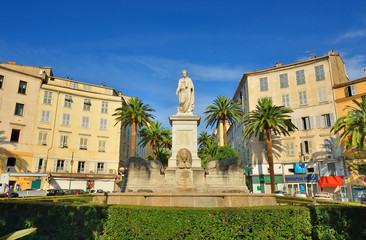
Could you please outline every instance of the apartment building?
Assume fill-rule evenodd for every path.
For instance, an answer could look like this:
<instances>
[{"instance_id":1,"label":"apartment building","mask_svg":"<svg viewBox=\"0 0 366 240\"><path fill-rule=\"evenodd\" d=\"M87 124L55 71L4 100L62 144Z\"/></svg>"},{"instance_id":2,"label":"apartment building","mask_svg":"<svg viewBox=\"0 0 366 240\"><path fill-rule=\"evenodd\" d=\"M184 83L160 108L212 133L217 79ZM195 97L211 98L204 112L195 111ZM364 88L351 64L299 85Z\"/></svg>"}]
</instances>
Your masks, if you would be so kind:
<instances>
[{"instance_id":1,"label":"apartment building","mask_svg":"<svg viewBox=\"0 0 366 240\"><path fill-rule=\"evenodd\" d=\"M45 189L58 188L102 189L106 191L116 191L120 190L121 175L119 171L123 160L122 156L128 159L129 145L121 146L125 142L123 133L130 132L130 127L122 128L120 123L115 124L115 119L112 115L116 108L120 107L128 98L112 88L85 83L68 79L59 78L54 76L50 67L43 68L26 66L15 64L0 64L0 75L1 83L0 87L1 131L1 150L0 154L3 172L15 172L7 175L11 185L24 189L32 187Z\"/></svg>"},{"instance_id":2,"label":"apartment building","mask_svg":"<svg viewBox=\"0 0 366 240\"><path fill-rule=\"evenodd\" d=\"M52 75L51 67L38 67L19 65L11 62L9 63L0 63L0 155L0 174L7 173L13 174L7 177L7 181L12 188L29 188L33 186L29 180L30 176L21 176L17 177L15 173L22 172L30 172L32 167L33 157L32 146L33 128L36 123L34 117L37 108L38 94L41 86L45 79L45 75ZM31 178L43 176L43 175L32 176Z\"/></svg>"},{"instance_id":3,"label":"apartment building","mask_svg":"<svg viewBox=\"0 0 366 240\"><path fill-rule=\"evenodd\" d=\"M333 85L348 82L343 61L341 57L332 50L328 55L285 65L277 62L275 67L257 71L244 73L244 74L234 95L233 99L242 104L245 113L254 110L259 99L264 98L271 98L275 105L281 105L292 109L291 120L298 129L289 136L273 136L273 145L274 167L276 186L278 190L285 190L292 195L296 191L306 191L311 196L318 191L325 191L333 193L336 199L342 198L341 189L344 179L344 169L342 159L341 149L334 146L336 136L330 130L337 118L337 112L333 90ZM267 161L266 142L261 142L256 139L242 139L244 126L237 122L230 127L228 135L228 141L239 153L244 160L252 180L252 189L254 193L270 193L269 165Z\"/></svg>"}]
</instances>

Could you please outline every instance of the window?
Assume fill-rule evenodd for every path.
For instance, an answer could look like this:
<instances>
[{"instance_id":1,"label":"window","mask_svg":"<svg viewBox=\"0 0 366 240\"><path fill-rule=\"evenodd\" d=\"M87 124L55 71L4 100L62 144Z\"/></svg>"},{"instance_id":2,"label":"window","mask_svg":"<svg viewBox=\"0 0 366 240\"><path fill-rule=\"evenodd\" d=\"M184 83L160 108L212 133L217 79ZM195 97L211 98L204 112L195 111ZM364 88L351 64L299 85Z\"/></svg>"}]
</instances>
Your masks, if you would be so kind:
<instances>
[{"instance_id":1,"label":"window","mask_svg":"<svg viewBox=\"0 0 366 240\"><path fill-rule=\"evenodd\" d=\"M300 71L296 71L296 75L297 85L300 85L305 84L305 77L304 70L298 70Z\"/></svg>"},{"instance_id":2,"label":"window","mask_svg":"<svg viewBox=\"0 0 366 240\"><path fill-rule=\"evenodd\" d=\"M303 117L302 119L301 117L302 129L303 130L308 130L312 128L312 122L311 124L312 118L313 117Z\"/></svg>"},{"instance_id":3,"label":"window","mask_svg":"<svg viewBox=\"0 0 366 240\"><path fill-rule=\"evenodd\" d=\"M278 75L280 76L280 88L287 88L289 86L288 83L288 74L286 73L287 74L282 74Z\"/></svg>"},{"instance_id":4,"label":"window","mask_svg":"<svg viewBox=\"0 0 366 240\"><path fill-rule=\"evenodd\" d=\"M39 132L38 137L37 145L38 143L38 145L42 145L46 146L47 144L48 133L46 132Z\"/></svg>"},{"instance_id":5,"label":"window","mask_svg":"<svg viewBox=\"0 0 366 240\"><path fill-rule=\"evenodd\" d=\"M70 88L77 89L78 88L78 84L75 82L70 82Z\"/></svg>"},{"instance_id":6,"label":"window","mask_svg":"<svg viewBox=\"0 0 366 240\"><path fill-rule=\"evenodd\" d=\"M101 118L100 117L100 121L99 128L101 130L107 130L108 120L109 119Z\"/></svg>"},{"instance_id":7,"label":"window","mask_svg":"<svg viewBox=\"0 0 366 240\"><path fill-rule=\"evenodd\" d=\"M62 117L62 121L61 124L65 126L70 126L70 124L71 114L67 113L63 113Z\"/></svg>"},{"instance_id":8,"label":"window","mask_svg":"<svg viewBox=\"0 0 366 240\"><path fill-rule=\"evenodd\" d=\"M49 91L44 91L43 102L43 104L48 104L48 105L52 104L52 100L53 92Z\"/></svg>"},{"instance_id":9,"label":"window","mask_svg":"<svg viewBox=\"0 0 366 240\"><path fill-rule=\"evenodd\" d=\"M84 91L91 91L91 86L89 85L84 85L83 87Z\"/></svg>"},{"instance_id":10,"label":"window","mask_svg":"<svg viewBox=\"0 0 366 240\"><path fill-rule=\"evenodd\" d=\"M260 91L267 91L268 89L268 84L267 77L262 77L264 78L260 78Z\"/></svg>"},{"instance_id":11,"label":"window","mask_svg":"<svg viewBox=\"0 0 366 240\"><path fill-rule=\"evenodd\" d=\"M64 102L64 107L67 108L72 108L73 99L71 95L65 95Z\"/></svg>"},{"instance_id":12,"label":"window","mask_svg":"<svg viewBox=\"0 0 366 240\"><path fill-rule=\"evenodd\" d=\"M16 105L14 115L22 116L23 114L24 104L16 103Z\"/></svg>"},{"instance_id":13,"label":"window","mask_svg":"<svg viewBox=\"0 0 366 240\"><path fill-rule=\"evenodd\" d=\"M97 163L97 173L104 173L104 163Z\"/></svg>"},{"instance_id":14,"label":"window","mask_svg":"<svg viewBox=\"0 0 366 240\"><path fill-rule=\"evenodd\" d=\"M305 91L300 91L299 94L299 104L302 105L307 105L308 103L307 96L307 92Z\"/></svg>"},{"instance_id":15,"label":"window","mask_svg":"<svg viewBox=\"0 0 366 240\"><path fill-rule=\"evenodd\" d=\"M326 102L327 100L327 94L326 87L320 87L322 88L318 88L318 101L321 102Z\"/></svg>"},{"instance_id":16,"label":"window","mask_svg":"<svg viewBox=\"0 0 366 240\"><path fill-rule=\"evenodd\" d=\"M81 136L80 141L79 149L83 150L87 150L88 140L88 138L82 137Z\"/></svg>"},{"instance_id":17,"label":"window","mask_svg":"<svg viewBox=\"0 0 366 240\"><path fill-rule=\"evenodd\" d=\"M44 163L43 158L39 158L41 159L38 159L38 166L36 168L36 172L42 172L43 166L43 161Z\"/></svg>"},{"instance_id":18,"label":"window","mask_svg":"<svg viewBox=\"0 0 366 240\"><path fill-rule=\"evenodd\" d=\"M316 81L323 80L325 79L324 66L322 65L318 66L315 66L315 69Z\"/></svg>"},{"instance_id":19,"label":"window","mask_svg":"<svg viewBox=\"0 0 366 240\"><path fill-rule=\"evenodd\" d=\"M41 114L40 122L45 123L49 123L50 121L50 115L51 111L49 110L43 110L42 109Z\"/></svg>"},{"instance_id":20,"label":"window","mask_svg":"<svg viewBox=\"0 0 366 240\"><path fill-rule=\"evenodd\" d=\"M79 161L78 164L78 173L84 173L86 169L85 170L85 165L86 165L84 161Z\"/></svg>"},{"instance_id":21,"label":"window","mask_svg":"<svg viewBox=\"0 0 366 240\"><path fill-rule=\"evenodd\" d=\"M83 111L90 111L91 105L91 100L86 98L84 100L83 107Z\"/></svg>"},{"instance_id":22,"label":"window","mask_svg":"<svg viewBox=\"0 0 366 240\"><path fill-rule=\"evenodd\" d=\"M282 95L282 105L285 107L290 107L290 103L289 94L284 94L286 95Z\"/></svg>"},{"instance_id":23,"label":"window","mask_svg":"<svg viewBox=\"0 0 366 240\"><path fill-rule=\"evenodd\" d=\"M26 92L26 90L27 82L23 81L20 81L19 84L18 93L25 94Z\"/></svg>"},{"instance_id":24,"label":"window","mask_svg":"<svg viewBox=\"0 0 366 240\"><path fill-rule=\"evenodd\" d=\"M102 101L101 106L101 113L106 113L107 115L108 111L108 102L104 101Z\"/></svg>"},{"instance_id":25,"label":"window","mask_svg":"<svg viewBox=\"0 0 366 240\"><path fill-rule=\"evenodd\" d=\"M89 117L87 116L82 116L81 128L89 128Z\"/></svg>"},{"instance_id":26,"label":"window","mask_svg":"<svg viewBox=\"0 0 366 240\"><path fill-rule=\"evenodd\" d=\"M312 142L310 141L303 141L300 145L301 149L301 153L302 155L307 154L311 154L313 153L312 146Z\"/></svg>"},{"instance_id":27,"label":"window","mask_svg":"<svg viewBox=\"0 0 366 240\"><path fill-rule=\"evenodd\" d=\"M98 142L98 152L105 152L106 144L106 140L104 139L99 139Z\"/></svg>"},{"instance_id":28,"label":"window","mask_svg":"<svg viewBox=\"0 0 366 240\"><path fill-rule=\"evenodd\" d=\"M3 84L4 76L0 75L0 90L2 88Z\"/></svg>"},{"instance_id":29,"label":"window","mask_svg":"<svg viewBox=\"0 0 366 240\"><path fill-rule=\"evenodd\" d=\"M68 148L68 139L69 139L68 135L60 135L59 147L64 148Z\"/></svg>"},{"instance_id":30,"label":"window","mask_svg":"<svg viewBox=\"0 0 366 240\"><path fill-rule=\"evenodd\" d=\"M328 175L331 176L336 176L336 168L335 163L327 163L328 171Z\"/></svg>"},{"instance_id":31,"label":"window","mask_svg":"<svg viewBox=\"0 0 366 240\"><path fill-rule=\"evenodd\" d=\"M351 86L347 86L345 89L345 96L348 97L355 96L356 94L356 89L355 85L349 85Z\"/></svg>"},{"instance_id":32,"label":"window","mask_svg":"<svg viewBox=\"0 0 366 240\"><path fill-rule=\"evenodd\" d=\"M10 141L13 142L17 142L19 141L20 131L19 129L12 129Z\"/></svg>"},{"instance_id":33,"label":"window","mask_svg":"<svg viewBox=\"0 0 366 240\"><path fill-rule=\"evenodd\" d=\"M314 168L307 168L307 172L314 172Z\"/></svg>"},{"instance_id":34,"label":"window","mask_svg":"<svg viewBox=\"0 0 366 240\"><path fill-rule=\"evenodd\" d=\"M328 114L325 114L316 116L317 123L317 127L319 128L323 128L332 127L334 124L334 114L332 113Z\"/></svg>"},{"instance_id":35,"label":"window","mask_svg":"<svg viewBox=\"0 0 366 240\"><path fill-rule=\"evenodd\" d=\"M294 143L292 142L287 142L286 145L286 152L287 156L294 156Z\"/></svg>"},{"instance_id":36,"label":"window","mask_svg":"<svg viewBox=\"0 0 366 240\"><path fill-rule=\"evenodd\" d=\"M6 168L7 166L7 172L15 172L16 160L16 158L11 157L7 159L7 163Z\"/></svg>"},{"instance_id":37,"label":"window","mask_svg":"<svg viewBox=\"0 0 366 240\"><path fill-rule=\"evenodd\" d=\"M65 160L57 160L56 171L57 172L61 172L65 171Z\"/></svg>"}]
</instances>

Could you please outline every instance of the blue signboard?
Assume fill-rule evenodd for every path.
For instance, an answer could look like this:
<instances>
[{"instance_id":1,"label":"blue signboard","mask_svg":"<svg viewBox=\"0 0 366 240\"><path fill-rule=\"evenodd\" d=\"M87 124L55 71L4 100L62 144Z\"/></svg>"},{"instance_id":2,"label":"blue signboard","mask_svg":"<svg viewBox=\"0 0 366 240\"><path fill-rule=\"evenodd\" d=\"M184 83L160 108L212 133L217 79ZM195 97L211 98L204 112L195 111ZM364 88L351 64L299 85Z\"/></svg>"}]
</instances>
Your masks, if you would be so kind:
<instances>
[{"instance_id":1,"label":"blue signboard","mask_svg":"<svg viewBox=\"0 0 366 240\"><path fill-rule=\"evenodd\" d=\"M285 181L288 183L304 182L307 183L314 182L318 182L319 180L318 175L316 174L302 174L298 175L289 175L285 176Z\"/></svg>"},{"instance_id":2,"label":"blue signboard","mask_svg":"<svg viewBox=\"0 0 366 240\"><path fill-rule=\"evenodd\" d=\"M306 170L305 163L303 163L300 165L299 163L295 163L294 165L294 169L295 173L306 173Z\"/></svg>"}]
</instances>

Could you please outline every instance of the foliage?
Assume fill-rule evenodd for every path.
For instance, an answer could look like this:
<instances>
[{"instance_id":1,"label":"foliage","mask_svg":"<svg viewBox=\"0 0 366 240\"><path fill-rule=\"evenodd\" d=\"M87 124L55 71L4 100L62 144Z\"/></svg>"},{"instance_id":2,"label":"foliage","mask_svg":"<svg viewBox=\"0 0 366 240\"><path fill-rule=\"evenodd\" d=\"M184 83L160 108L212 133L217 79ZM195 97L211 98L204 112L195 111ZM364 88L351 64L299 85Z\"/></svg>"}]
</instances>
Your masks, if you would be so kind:
<instances>
[{"instance_id":1,"label":"foliage","mask_svg":"<svg viewBox=\"0 0 366 240\"><path fill-rule=\"evenodd\" d=\"M206 127L213 126L217 127L221 120L223 124L223 130L222 128L224 139L224 145L227 145L227 137L226 122L230 122L239 121L243 113L241 105L229 99L228 96L223 96L219 95L214 101L213 104L207 107L204 113L206 117L204 121L206 122Z\"/></svg>"},{"instance_id":2,"label":"foliage","mask_svg":"<svg viewBox=\"0 0 366 240\"><path fill-rule=\"evenodd\" d=\"M163 165L163 166L167 167L168 165L168 161L171 156L171 153L168 151L164 149L160 148L158 148L157 153L157 160L161 161Z\"/></svg>"},{"instance_id":3,"label":"foliage","mask_svg":"<svg viewBox=\"0 0 366 240\"><path fill-rule=\"evenodd\" d=\"M207 147L207 143L210 139L211 141L212 136L207 133L207 131L202 131L199 136L197 140L199 147Z\"/></svg>"},{"instance_id":4,"label":"foliage","mask_svg":"<svg viewBox=\"0 0 366 240\"><path fill-rule=\"evenodd\" d=\"M38 229L36 228L26 228L28 229L19 230L15 232L8 234L2 237L0 237L0 240L15 240L21 238L30 234L36 231Z\"/></svg>"},{"instance_id":5,"label":"foliage","mask_svg":"<svg viewBox=\"0 0 366 240\"><path fill-rule=\"evenodd\" d=\"M148 104L144 104L136 97L132 97L127 103L123 102L121 107L117 108L112 116L116 116L116 124L121 122L123 127L127 127L132 125L131 149L131 156L135 156L136 146L136 128L137 126L141 127L147 124L147 123L151 123L151 119L156 117L149 112L155 112L155 110L151 108Z\"/></svg>"},{"instance_id":6,"label":"foliage","mask_svg":"<svg viewBox=\"0 0 366 240\"><path fill-rule=\"evenodd\" d=\"M198 155L201 160L202 166L203 167L205 167L208 162L214 160L214 156L216 155L218 147L217 143L212 139L210 139L206 141L206 145L200 145L200 147L198 150Z\"/></svg>"},{"instance_id":7,"label":"foliage","mask_svg":"<svg viewBox=\"0 0 366 240\"><path fill-rule=\"evenodd\" d=\"M218 148L216 153L214 157L215 160L223 160L234 157L240 158L239 154L233 149L231 145L227 146L221 146Z\"/></svg>"},{"instance_id":8,"label":"foliage","mask_svg":"<svg viewBox=\"0 0 366 240\"><path fill-rule=\"evenodd\" d=\"M365 149L366 141L365 136L366 138L366 95L361 97L361 102L354 100L353 101L356 107L350 106L346 106L343 111L349 110L347 114L337 120L331 131L333 131L340 134L336 141L337 146L341 141L347 149L351 149L355 150L360 151Z\"/></svg>"},{"instance_id":9,"label":"foliage","mask_svg":"<svg viewBox=\"0 0 366 240\"><path fill-rule=\"evenodd\" d=\"M155 159L157 158L157 153L158 149L162 147L163 139L171 136L171 132L170 130L166 128L161 126L161 125L162 124L157 121L151 123L151 125L147 126L145 126L140 130L139 135L141 139L140 140L139 145L141 145L145 146L149 143L150 143L153 149L154 160Z\"/></svg>"},{"instance_id":10,"label":"foliage","mask_svg":"<svg viewBox=\"0 0 366 240\"><path fill-rule=\"evenodd\" d=\"M291 122L289 114L294 111L283 106L279 106L273 105L272 100L267 98L263 98L259 100L255 110L252 111L245 115L243 120L245 128L243 138L250 138L254 135L255 137L259 136L259 140L262 141L266 140L267 146L267 154L269 167L270 171L271 185L271 192L275 191L274 172L273 166L272 145L272 134L277 135L281 135L288 136L290 135L289 131L293 131L298 128Z\"/></svg>"},{"instance_id":11,"label":"foliage","mask_svg":"<svg viewBox=\"0 0 366 240\"><path fill-rule=\"evenodd\" d=\"M0 205L0 235L26 228L37 227L37 232L24 239L137 239L238 239L242 238L249 239L366 239L366 232L364 227L366 224L366 207L344 206L343 203L328 202L335 205L305 206L280 206L241 208L169 208L87 204L53 203L33 201L3 201Z\"/></svg>"}]
</instances>

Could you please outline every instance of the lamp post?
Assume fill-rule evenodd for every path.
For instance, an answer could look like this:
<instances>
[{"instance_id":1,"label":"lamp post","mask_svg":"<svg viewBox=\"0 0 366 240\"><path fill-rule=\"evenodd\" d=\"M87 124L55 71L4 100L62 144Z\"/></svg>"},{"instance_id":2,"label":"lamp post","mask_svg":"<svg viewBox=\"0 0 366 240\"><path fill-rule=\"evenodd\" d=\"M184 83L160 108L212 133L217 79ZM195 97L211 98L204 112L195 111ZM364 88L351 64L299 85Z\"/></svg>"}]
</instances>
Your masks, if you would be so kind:
<instances>
[{"instance_id":1,"label":"lamp post","mask_svg":"<svg viewBox=\"0 0 366 240\"><path fill-rule=\"evenodd\" d=\"M71 188L71 180L72 176L73 164L74 163L73 158L74 152L72 152L72 158L70 162L71 166L71 169L69 183L69 191Z\"/></svg>"}]
</instances>

